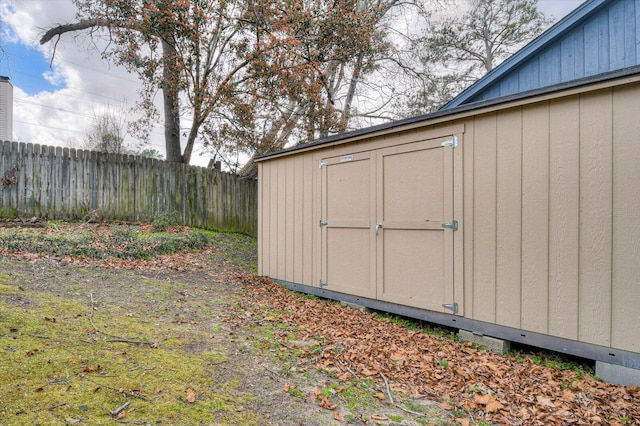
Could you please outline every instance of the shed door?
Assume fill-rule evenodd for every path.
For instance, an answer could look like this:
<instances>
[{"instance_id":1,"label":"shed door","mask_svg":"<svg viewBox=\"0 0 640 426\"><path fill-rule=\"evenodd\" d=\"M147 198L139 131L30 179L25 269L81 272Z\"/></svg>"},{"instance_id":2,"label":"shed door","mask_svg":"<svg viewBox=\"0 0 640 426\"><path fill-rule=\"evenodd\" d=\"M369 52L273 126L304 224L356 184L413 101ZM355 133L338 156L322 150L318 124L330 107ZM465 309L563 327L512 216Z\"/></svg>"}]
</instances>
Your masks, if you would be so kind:
<instances>
[{"instance_id":1,"label":"shed door","mask_svg":"<svg viewBox=\"0 0 640 426\"><path fill-rule=\"evenodd\" d=\"M377 240L377 296L381 300L437 311L443 311L442 305L453 301L453 229L442 227L453 220L453 160L452 149L442 147L443 139L436 139L380 150L377 156L377 222L382 224Z\"/></svg>"},{"instance_id":2,"label":"shed door","mask_svg":"<svg viewBox=\"0 0 640 426\"><path fill-rule=\"evenodd\" d=\"M453 221L454 159L452 148L442 147L445 137L366 152L321 159L321 272L320 285L334 291L442 312L450 312L442 306L454 303L454 230L442 225Z\"/></svg>"},{"instance_id":3,"label":"shed door","mask_svg":"<svg viewBox=\"0 0 640 426\"><path fill-rule=\"evenodd\" d=\"M371 153L366 152L323 160L322 177L321 269L321 284L330 283L330 290L373 298L376 297L375 234L370 231L375 220L375 163L371 157Z\"/></svg>"}]
</instances>

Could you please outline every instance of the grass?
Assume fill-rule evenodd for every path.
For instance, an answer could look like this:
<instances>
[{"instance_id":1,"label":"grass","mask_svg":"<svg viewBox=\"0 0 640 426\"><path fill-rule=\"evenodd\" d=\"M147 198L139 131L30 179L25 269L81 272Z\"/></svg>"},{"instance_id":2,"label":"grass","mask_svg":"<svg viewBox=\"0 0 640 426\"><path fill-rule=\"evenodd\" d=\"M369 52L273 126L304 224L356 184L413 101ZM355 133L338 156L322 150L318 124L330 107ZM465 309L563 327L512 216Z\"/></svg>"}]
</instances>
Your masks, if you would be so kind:
<instances>
[{"instance_id":1,"label":"grass","mask_svg":"<svg viewBox=\"0 0 640 426\"><path fill-rule=\"evenodd\" d=\"M0 349L3 361L0 365L0 423L14 421L18 424L114 424L114 417L110 413L128 402L130 406L120 412L123 421L143 421L154 423L158 420L172 424L196 424L209 423L232 424L256 424L260 421L255 415L242 409L255 398L250 394L239 391L233 381L223 380L222 366L228 361L226 355L213 351L196 355L181 349L186 341L210 339L205 333L165 323L161 328L154 326L155 318L145 319L115 306L101 306L91 313L87 305L77 300L35 293L23 308L0 300ZM16 285L8 284L3 273L0 295L3 299L24 293ZM195 391L195 401L188 401L188 389Z\"/></svg>"}]
</instances>

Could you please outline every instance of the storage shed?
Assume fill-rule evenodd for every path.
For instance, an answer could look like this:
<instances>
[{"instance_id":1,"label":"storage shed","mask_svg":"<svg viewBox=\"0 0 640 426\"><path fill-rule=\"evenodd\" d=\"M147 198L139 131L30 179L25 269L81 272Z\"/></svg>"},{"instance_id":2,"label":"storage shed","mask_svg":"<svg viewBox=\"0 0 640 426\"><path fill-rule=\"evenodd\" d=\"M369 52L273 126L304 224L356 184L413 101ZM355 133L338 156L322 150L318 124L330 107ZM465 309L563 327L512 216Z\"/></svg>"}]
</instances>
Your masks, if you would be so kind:
<instances>
[{"instance_id":1,"label":"storage shed","mask_svg":"<svg viewBox=\"0 0 640 426\"><path fill-rule=\"evenodd\" d=\"M612 382L640 385L640 0L590 0L584 4L436 113L336 135L259 158L259 272L297 291L350 302L476 333L597 360L598 374Z\"/></svg>"}]
</instances>

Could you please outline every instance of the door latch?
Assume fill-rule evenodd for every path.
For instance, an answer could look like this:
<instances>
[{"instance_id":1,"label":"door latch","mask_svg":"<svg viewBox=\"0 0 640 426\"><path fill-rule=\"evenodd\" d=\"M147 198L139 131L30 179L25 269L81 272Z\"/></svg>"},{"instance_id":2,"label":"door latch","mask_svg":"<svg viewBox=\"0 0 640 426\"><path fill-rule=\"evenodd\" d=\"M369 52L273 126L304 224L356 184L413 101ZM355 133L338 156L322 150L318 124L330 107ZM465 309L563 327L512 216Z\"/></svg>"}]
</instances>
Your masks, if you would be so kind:
<instances>
[{"instance_id":1,"label":"door latch","mask_svg":"<svg viewBox=\"0 0 640 426\"><path fill-rule=\"evenodd\" d=\"M376 226L375 231L377 237L379 232L379 231L382 227L383 229L383 224L382 222L378 222L377 224L376 222Z\"/></svg>"}]
</instances>

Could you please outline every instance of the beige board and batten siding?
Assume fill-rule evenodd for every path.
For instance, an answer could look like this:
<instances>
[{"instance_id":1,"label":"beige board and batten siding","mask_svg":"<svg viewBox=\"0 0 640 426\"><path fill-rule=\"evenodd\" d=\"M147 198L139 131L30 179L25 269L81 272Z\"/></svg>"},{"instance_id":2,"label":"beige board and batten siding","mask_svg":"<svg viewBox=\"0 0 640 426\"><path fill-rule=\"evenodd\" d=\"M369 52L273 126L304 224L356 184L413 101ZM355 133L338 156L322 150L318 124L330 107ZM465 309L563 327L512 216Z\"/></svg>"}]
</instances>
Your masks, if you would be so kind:
<instances>
[{"instance_id":1,"label":"beige board and batten siding","mask_svg":"<svg viewBox=\"0 0 640 426\"><path fill-rule=\"evenodd\" d=\"M319 159L359 153L380 153L382 149L458 134L460 146L455 149L454 200L460 225L454 245L455 299L461 303L459 315L475 320L638 353L640 345L640 267L640 103L640 77L618 80L429 120L407 128L361 138L266 159L259 163L260 196L259 273L285 281L317 287L322 274L321 262L322 170L318 166Z\"/></svg>"},{"instance_id":2,"label":"beige board and batten siding","mask_svg":"<svg viewBox=\"0 0 640 426\"><path fill-rule=\"evenodd\" d=\"M466 317L558 337L640 353L640 328L628 325L640 323L640 189L640 121L636 118L640 107L640 85L636 82L536 102L476 115L466 126L464 149L474 149L465 165L465 221L472 223L466 229L464 241L474 247L465 251L465 285Z\"/></svg>"}]
</instances>

